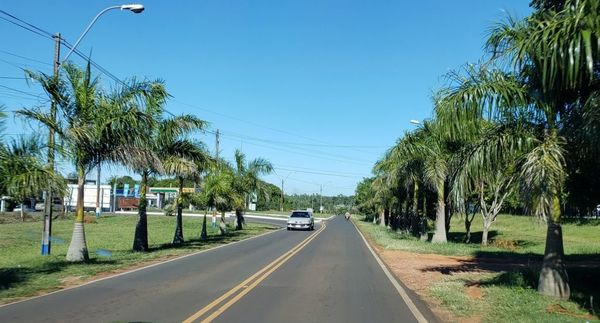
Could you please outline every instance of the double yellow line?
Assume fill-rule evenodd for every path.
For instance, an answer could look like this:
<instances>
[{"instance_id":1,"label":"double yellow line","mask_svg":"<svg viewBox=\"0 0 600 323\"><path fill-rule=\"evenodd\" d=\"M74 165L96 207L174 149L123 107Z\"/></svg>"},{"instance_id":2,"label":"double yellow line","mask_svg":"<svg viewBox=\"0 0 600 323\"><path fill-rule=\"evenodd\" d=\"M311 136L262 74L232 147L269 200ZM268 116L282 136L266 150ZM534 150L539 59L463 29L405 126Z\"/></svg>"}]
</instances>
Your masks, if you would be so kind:
<instances>
[{"instance_id":1,"label":"double yellow line","mask_svg":"<svg viewBox=\"0 0 600 323\"><path fill-rule=\"evenodd\" d=\"M308 237L299 244L242 282L185 320L184 323L190 323L195 321L208 314L201 322L210 322L242 298L276 270L307 245L321 233L326 228L325 221L322 221L321 227L314 233ZM221 306L217 308L218 304L222 304Z\"/></svg>"}]
</instances>

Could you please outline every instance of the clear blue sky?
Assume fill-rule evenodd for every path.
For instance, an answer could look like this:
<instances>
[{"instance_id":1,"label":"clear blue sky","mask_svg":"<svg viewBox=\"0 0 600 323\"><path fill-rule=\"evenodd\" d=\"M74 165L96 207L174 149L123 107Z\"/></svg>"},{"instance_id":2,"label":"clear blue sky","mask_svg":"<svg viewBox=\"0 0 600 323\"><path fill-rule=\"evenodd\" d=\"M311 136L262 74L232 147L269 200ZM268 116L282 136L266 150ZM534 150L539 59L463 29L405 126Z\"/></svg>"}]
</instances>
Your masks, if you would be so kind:
<instances>
[{"instance_id":1,"label":"clear blue sky","mask_svg":"<svg viewBox=\"0 0 600 323\"><path fill-rule=\"evenodd\" d=\"M128 12L111 11L102 17L79 46L80 51L92 54L92 59L121 79L133 76L163 79L174 98L168 104L168 110L176 114L192 113L210 122L212 131L221 130L221 155L231 159L236 148L241 148L249 158L264 157L274 164L277 173L264 179L279 186L284 177L286 193L318 193L321 184L325 195L352 194L358 181L371 174L372 165L403 133L411 128L410 119L424 119L431 115L431 95L443 82L442 76L449 70L480 59L488 28L509 14L524 18L530 11L527 1L505 0L439 1L344 1L340 0L266 1L216 0L184 1L141 1L147 10L138 16ZM42 94L39 88L27 85L24 80L5 77L23 77L20 66L52 73L53 42L0 19L3 40L0 49L0 102L10 110L41 103L30 95L4 88L8 87L33 94ZM60 32L72 44L96 13L108 6L122 3L115 1L30 1L4 0L0 8L51 33ZM39 131L35 125L27 125L11 117L5 132L11 135ZM214 152L214 135L207 133L200 138ZM104 172L103 178L127 172L123 169L113 168ZM116 84L105 75L101 75L105 89L113 88ZM61 170L68 172L72 168L63 162ZM84 64L83 60L74 56L74 62Z\"/></svg>"}]
</instances>

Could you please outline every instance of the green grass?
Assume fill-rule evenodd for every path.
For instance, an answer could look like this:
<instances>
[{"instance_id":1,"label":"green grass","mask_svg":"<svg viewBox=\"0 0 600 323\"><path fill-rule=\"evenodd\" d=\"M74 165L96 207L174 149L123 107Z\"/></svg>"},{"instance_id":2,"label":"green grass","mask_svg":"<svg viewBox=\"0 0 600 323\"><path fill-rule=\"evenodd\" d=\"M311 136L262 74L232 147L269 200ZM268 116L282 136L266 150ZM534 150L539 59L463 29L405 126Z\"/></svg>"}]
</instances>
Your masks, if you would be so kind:
<instances>
[{"instance_id":1,"label":"green grass","mask_svg":"<svg viewBox=\"0 0 600 323\"><path fill-rule=\"evenodd\" d=\"M446 278L430 287L429 291L433 297L441 302L443 306L459 317L470 317L474 315L482 317L484 322L576 322L597 321L598 317L592 316L576 302L570 301L559 301L555 299L539 295L526 279L523 279L523 274L519 272L509 272L511 273L484 274ZM484 297L478 298L471 297L466 294L469 285L478 282Z\"/></svg>"},{"instance_id":2,"label":"green grass","mask_svg":"<svg viewBox=\"0 0 600 323\"><path fill-rule=\"evenodd\" d=\"M473 256L480 256L486 254L492 256L501 256L507 253L511 255L543 255L545 243L546 228L545 224L533 218L524 216L500 215L492 226L489 235L492 241L488 247L480 246L482 222L481 217L476 217L472 225L472 243L468 244L464 243L464 221L458 217L453 217L447 244L432 244L428 242L422 242L409 235L405 235L362 221L356 221L359 226L373 237L376 243L387 249L401 250L420 253L430 253L446 255ZM600 241L598 234L600 227L600 221L592 220L584 224L577 222L563 224L563 234L565 254L572 258L592 256L597 257L600 253Z\"/></svg>"},{"instance_id":3,"label":"green grass","mask_svg":"<svg viewBox=\"0 0 600 323\"><path fill-rule=\"evenodd\" d=\"M0 224L0 303L9 301L13 298L35 295L42 291L51 291L59 288L66 279L86 279L100 273L140 264L141 262L190 253L239 240L275 229L275 227L262 224L247 224L246 229L241 231L230 230L226 236L219 236L217 228L208 228L209 238L205 241L200 241L201 223L202 219L185 217L183 230L186 243L176 248L169 246L174 234L175 217L155 216L148 216L149 244L152 252L142 253L130 252L137 216L120 216L105 215L98 219L96 223L85 224L90 259L89 263L75 264L64 261L70 239L73 223L70 219L53 221L53 243L51 256L40 256L41 222L17 222Z\"/></svg>"},{"instance_id":4,"label":"green grass","mask_svg":"<svg viewBox=\"0 0 600 323\"><path fill-rule=\"evenodd\" d=\"M477 264L480 259L488 257L501 258L507 261L530 264L526 267L517 267L511 271L499 271L483 274L464 273L460 270L446 269L450 274L446 274L441 282L433 283L429 289L431 295L441 302L443 306L459 317L479 316L490 322L514 321L519 322L581 322L598 320L600 291L600 240L598 236L600 221L596 220L583 221L566 221L563 225L563 238L571 290L571 300L561 301L539 295L536 290L537 281L544 250L546 225L530 217L520 216L500 215L492 226L490 234L491 242L490 246L484 247L480 245L482 220L477 217L472 226L472 243L464 244L464 221L459 218L453 218L447 244L433 244L362 221L354 221L377 244L385 249L421 253L462 256L473 256ZM470 284L478 284L483 291L484 297L478 300L468 296L464 293ZM567 312L562 314L547 312L552 308ZM593 317L585 317L591 313Z\"/></svg>"}]
</instances>

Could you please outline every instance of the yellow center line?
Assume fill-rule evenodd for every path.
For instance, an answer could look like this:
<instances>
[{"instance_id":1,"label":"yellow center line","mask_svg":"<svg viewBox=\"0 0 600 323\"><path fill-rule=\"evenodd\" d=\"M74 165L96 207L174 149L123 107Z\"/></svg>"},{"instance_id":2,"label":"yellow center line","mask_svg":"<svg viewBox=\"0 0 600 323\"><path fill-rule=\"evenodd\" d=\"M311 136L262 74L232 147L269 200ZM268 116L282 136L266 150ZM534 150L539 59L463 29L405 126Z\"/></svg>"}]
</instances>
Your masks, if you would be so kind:
<instances>
[{"instance_id":1,"label":"yellow center line","mask_svg":"<svg viewBox=\"0 0 600 323\"><path fill-rule=\"evenodd\" d=\"M216 317L250 291L263 280L304 247L311 241L321 232L326 228L325 222L322 222L321 228L293 248L288 251L236 286L210 303L206 306L182 322L189 323L193 322L202 316L222 302L240 290L242 291L210 316L201 322L208 322ZM251 284L249 283L264 273L264 275Z\"/></svg>"}]
</instances>

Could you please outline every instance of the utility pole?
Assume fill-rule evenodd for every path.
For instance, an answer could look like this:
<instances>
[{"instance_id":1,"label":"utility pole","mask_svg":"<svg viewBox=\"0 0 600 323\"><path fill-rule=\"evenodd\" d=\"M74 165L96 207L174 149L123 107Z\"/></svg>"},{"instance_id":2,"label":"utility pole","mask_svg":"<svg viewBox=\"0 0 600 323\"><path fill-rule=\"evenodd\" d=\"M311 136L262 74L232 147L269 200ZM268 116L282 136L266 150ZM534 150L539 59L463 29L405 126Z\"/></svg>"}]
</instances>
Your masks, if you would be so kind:
<instances>
[{"instance_id":1,"label":"utility pole","mask_svg":"<svg viewBox=\"0 0 600 323\"><path fill-rule=\"evenodd\" d=\"M284 198L284 181L282 178L281 183L281 192L280 207L280 211L283 212Z\"/></svg>"},{"instance_id":2,"label":"utility pole","mask_svg":"<svg viewBox=\"0 0 600 323\"><path fill-rule=\"evenodd\" d=\"M101 200L100 202L101 192L100 188L101 174L101 165L102 164L98 163L97 168L97 172L96 191L96 216L98 219L101 215L102 209Z\"/></svg>"},{"instance_id":3,"label":"utility pole","mask_svg":"<svg viewBox=\"0 0 600 323\"><path fill-rule=\"evenodd\" d=\"M323 209L322 196L323 198L322 193L322 185L320 185L320 213L323 213Z\"/></svg>"},{"instance_id":4,"label":"utility pole","mask_svg":"<svg viewBox=\"0 0 600 323\"><path fill-rule=\"evenodd\" d=\"M220 138L220 134L219 129L217 129L216 134L216 158L217 162L219 158L219 150Z\"/></svg>"},{"instance_id":5,"label":"utility pole","mask_svg":"<svg viewBox=\"0 0 600 323\"><path fill-rule=\"evenodd\" d=\"M44 215L42 239L41 252L42 255L51 255L51 237L53 205L53 198L52 189L50 186L45 194L44 209ZM55 167L55 150L54 146L55 142L55 134L53 129L49 127L48 146L48 166L53 172ZM61 36L58 32L54 37L55 43L53 69L53 77L58 79L59 75L60 55ZM52 120L56 119L57 102L52 97L51 99L50 116Z\"/></svg>"}]
</instances>

